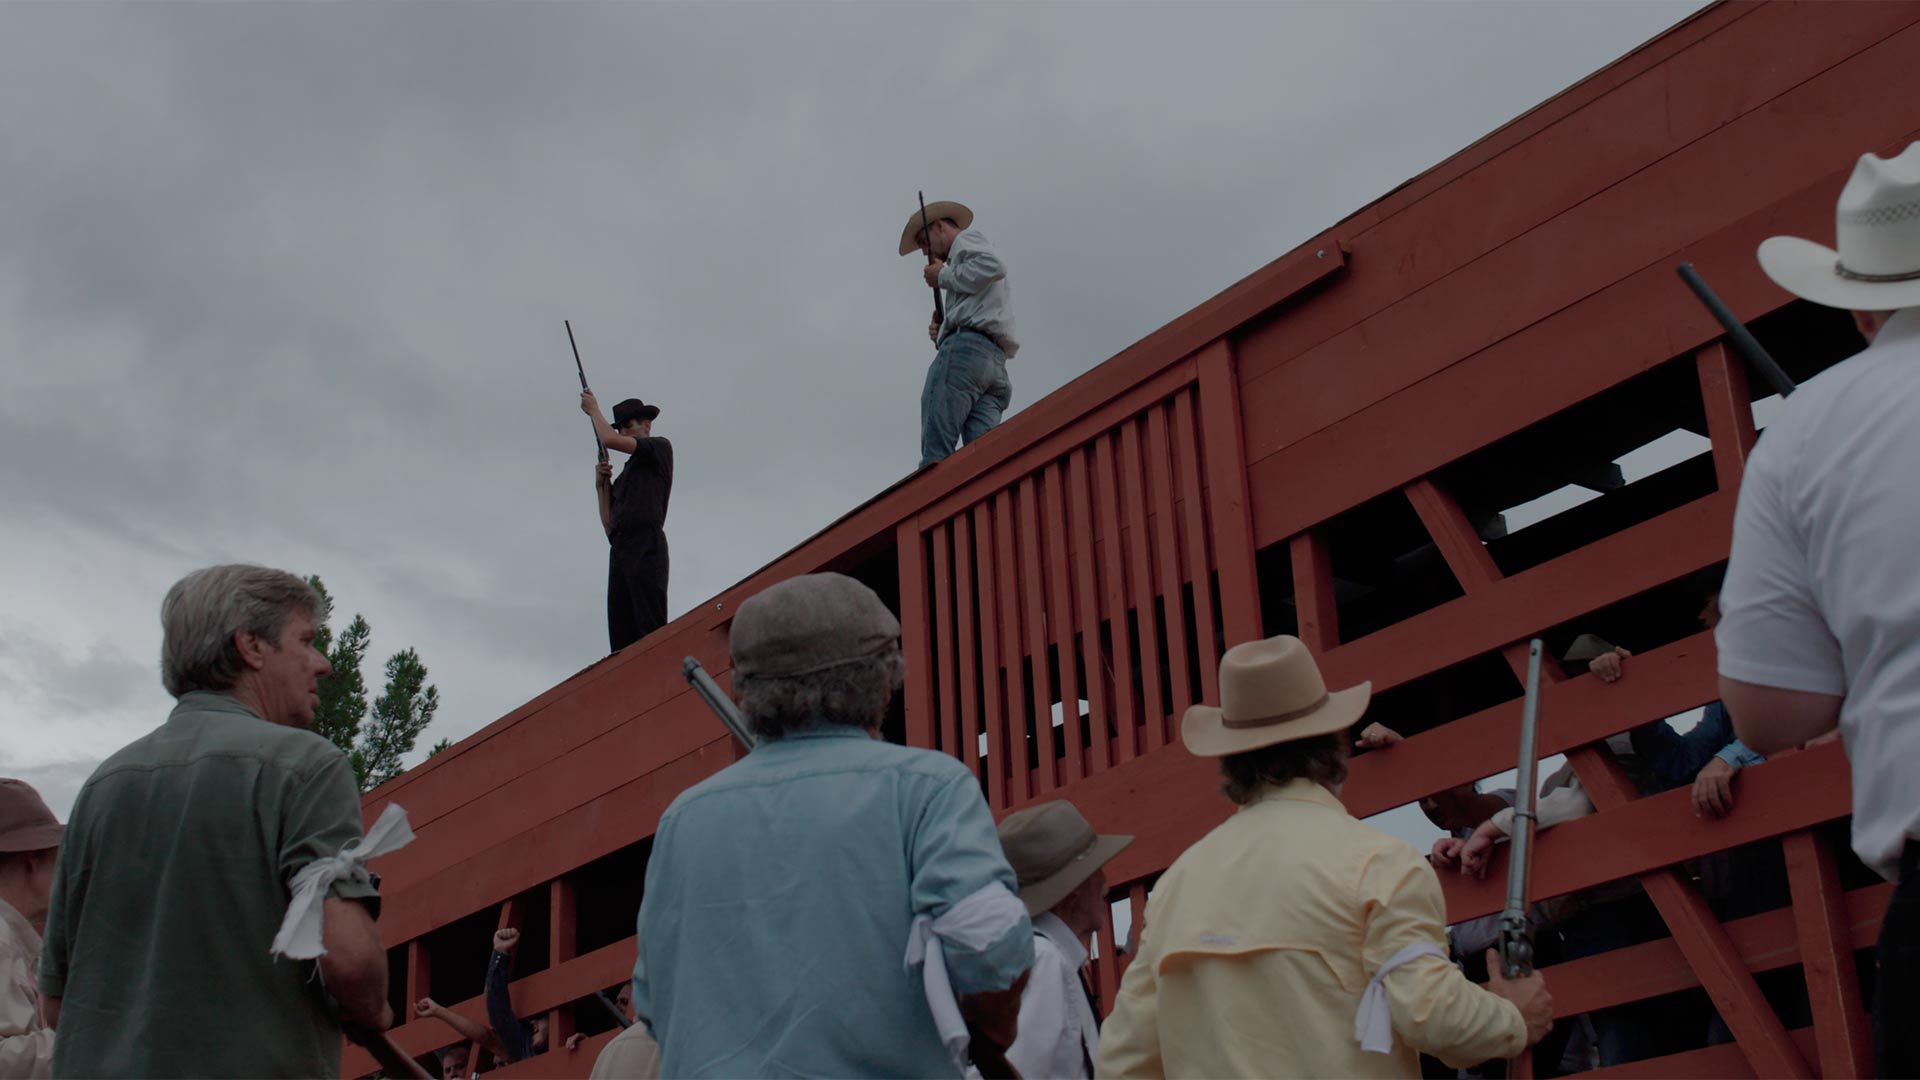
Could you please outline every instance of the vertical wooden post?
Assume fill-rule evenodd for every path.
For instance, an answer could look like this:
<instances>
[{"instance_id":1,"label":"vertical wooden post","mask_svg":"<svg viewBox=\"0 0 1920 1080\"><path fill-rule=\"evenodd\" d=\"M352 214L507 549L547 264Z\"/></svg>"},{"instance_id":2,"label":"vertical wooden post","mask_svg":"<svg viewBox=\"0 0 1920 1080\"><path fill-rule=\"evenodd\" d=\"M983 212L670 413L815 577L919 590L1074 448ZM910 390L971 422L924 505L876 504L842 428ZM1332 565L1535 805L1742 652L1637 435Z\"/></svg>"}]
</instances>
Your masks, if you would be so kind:
<instances>
[{"instance_id":1,"label":"vertical wooden post","mask_svg":"<svg viewBox=\"0 0 1920 1080\"><path fill-rule=\"evenodd\" d=\"M1722 341L1716 341L1696 353L1696 364L1716 473L1719 492L1738 492L1745 462L1757 439L1750 402L1750 396L1745 369Z\"/></svg>"},{"instance_id":2,"label":"vertical wooden post","mask_svg":"<svg viewBox=\"0 0 1920 1080\"><path fill-rule=\"evenodd\" d=\"M1143 727L1146 736L1143 753L1166 743L1169 692L1163 700L1159 647L1161 636L1155 613L1155 589L1151 551L1147 491L1142 455L1141 422L1132 418L1121 425L1121 471L1129 533L1128 559L1139 638L1139 651L1143 685Z\"/></svg>"},{"instance_id":3,"label":"vertical wooden post","mask_svg":"<svg viewBox=\"0 0 1920 1080\"><path fill-rule=\"evenodd\" d=\"M1243 418L1235 362L1229 342L1224 337L1203 348L1197 357L1201 446L1205 460L1211 522L1219 580L1222 623L1228 647L1265 636L1258 581L1251 501L1247 480Z\"/></svg>"},{"instance_id":4,"label":"vertical wooden post","mask_svg":"<svg viewBox=\"0 0 1920 1080\"><path fill-rule=\"evenodd\" d=\"M1199 456L1202 444L1196 427L1193 391L1189 388L1175 395L1173 402L1173 445L1176 451L1178 483L1184 502L1185 543L1194 599L1195 620L1194 625L1195 658L1199 668L1201 697L1209 702L1218 700L1218 658L1224 650L1217 641L1214 612L1213 558L1210 554L1209 524Z\"/></svg>"},{"instance_id":5,"label":"vertical wooden post","mask_svg":"<svg viewBox=\"0 0 1920 1080\"><path fill-rule=\"evenodd\" d=\"M573 879L564 875L549 882L549 969L557 969L577 956L577 894ZM549 1012L548 1043L549 1052L559 1049L576 1030L576 1018L571 1007L565 1004L556 1006Z\"/></svg>"},{"instance_id":6,"label":"vertical wooden post","mask_svg":"<svg viewBox=\"0 0 1920 1080\"><path fill-rule=\"evenodd\" d=\"M1797 936L1813 1020L1822 1077L1866 1076L1873 1070L1870 1038L1857 978L1848 916L1833 853L1813 830L1803 830L1782 838Z\"/></svg>"},{"instance_id":7,"label":"vertical wooden post","mask_svg":"<svg viewBox=\"0 0 1920 1080\"><path fill-rule=\"evenodd\" d=\"M955 673L957 658L953 612L953 578L951 564L952 522L941 522L925 531L932 544L933 623L930 637L935 658L929 673L933 677L936 712L931 727L934 740L928 747L959 756L957 741L958 685Z\"/></svg>"},{"instance_id":8,"label":"vertical wooden post","mask_svg":"<svg viewBox=\"0 0 1920 1080\"><path fill-rule=\"evenodd\" d=\"M424 935L407 942L408 960L406 998L409 1007L423 998L431 997L431 954Z\"/></svg>"},{"instance_id":9,"label":"vertical wooden post","mask_svg":"<svg viewBox=\"0 0 1920 1080\"><path fill-rule=\"evenodd\" d=\"M1314 654L1323 655L1338 645L1340 640L1333 579L1328 548L1312 531L1294 537L1289 543L1297 611L1298 635Z\"/></svg>"},{"instance_id":10,"label":"vertical wooden post","mask_svg":"<svg viewBox=\"0 0 1920 1080\"><path fill-rule=\"evenodd\" d=\"M1011 775L1011 744L1007 729L1007 712L1003 711L1002 670L999 630L1001 616L998 593L994 532L990 503L984 501L971 509L972 534L975 542L980 597L978 618L981 634L980 658L984 721L987 740L988 796L990 806L997 811L1009 807L1007 783Z\"/></svg>"},{"instance_id":11,"label":"vertical wooden post","mask_svg":"<svg viewBox=\"0 0 1920 1080\"><path fill-rule=\"evenodd\" d=\"M932 654L929 638L924 542L917 518L901 522L896 531L896 553L899 570L902 645L907 668L904 692L906 743L911 746L931 749L935 744L933 733L934 711L933 703Z\"/></svg>"}]
</instances>

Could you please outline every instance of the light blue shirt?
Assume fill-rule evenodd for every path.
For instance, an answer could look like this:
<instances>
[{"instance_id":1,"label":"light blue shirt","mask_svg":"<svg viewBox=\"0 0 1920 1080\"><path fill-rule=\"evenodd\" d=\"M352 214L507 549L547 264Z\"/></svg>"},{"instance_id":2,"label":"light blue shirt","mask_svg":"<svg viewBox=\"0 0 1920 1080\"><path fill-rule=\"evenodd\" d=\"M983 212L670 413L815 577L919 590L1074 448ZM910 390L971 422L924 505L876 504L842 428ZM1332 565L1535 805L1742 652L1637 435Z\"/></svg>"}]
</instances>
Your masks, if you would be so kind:
<instances>
[{"instance_id":1,"label":"light blue shirt","mask_svg":"<svg viewBox=\"0 0 1920 1080\"><path fill-rule=\"evenodd\" d=\"M970 228L956 236L938 278L942 290L945 315L940 335L942 341L952 333L962 330L974 330L993 340L1009 359L1014 358L1019 346L1015 333L1006 266L982 232Z\"/></svg>"},{"instance_id":2,"label":"light blue shirt","mask_svg":"<svg viewBox=\"0 0 1920 1080\"><path fill-rule=\"evenodd\" d=\"M663 1077L956 1077L927 1005L919 972L903 967L910 926L917 915L939 918L953 904L994 883L1017 888L975 776L951 756L877 741L858 728L831 726L762 741L748 757L679 795L660 820L647 871L634 976L634 1010L660 1043ZM980 953L946 945L948 972L957 995L1007 988L1034 961L1033 930L1025 917Z\"/></svg>"}]
</instances>

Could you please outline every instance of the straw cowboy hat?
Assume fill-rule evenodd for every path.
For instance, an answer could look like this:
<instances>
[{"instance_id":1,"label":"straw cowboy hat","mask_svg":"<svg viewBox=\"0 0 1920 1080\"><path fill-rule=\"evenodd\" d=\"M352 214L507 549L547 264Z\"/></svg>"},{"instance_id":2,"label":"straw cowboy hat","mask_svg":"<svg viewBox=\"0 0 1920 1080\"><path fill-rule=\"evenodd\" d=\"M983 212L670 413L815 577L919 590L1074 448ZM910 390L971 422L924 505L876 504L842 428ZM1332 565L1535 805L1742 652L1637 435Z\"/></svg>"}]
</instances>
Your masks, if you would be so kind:
<instances>
[{"instance_id":1,"label":"straw cowboy hat","mask_svg":"<svg viewBox=\"0 0 1920 1080\"><path fill-rule=\"evenodd\" d=\"M1098 835L1075 806L1068 801L1049 801L1008 815L999 825L998 834L1006 858L1016 874L1019 896L1034 917L1051 909L1133 841L1134 836Z\"/></svg>"},{"instance_id":2,"label":"straw cowboy hat","mask_svg":"<svg viewBox=\"0 0 1920 1080\"><path fill-rule=\"evenodd\" d=\"M952 201L937 201L926 205L924 220L928 224L947 218L953 219L962 232L971 226L974 216L973 212L963 204ZM899 254L904 256L919 250L915 239L923 226L921 213L917 207L911 214L903 230L900 243Z\"/></svg>"},{"instance_id":3,"label":"straw cowboy hat","mask_svg":"<svg viewBox=\"0 0 1920 1080\"><path fill-rule=\"evenodd\" d=\"M1839 198L1836 209L1836 250L1799 237L1771 237L1760 245L1757 258L1768 277L1792 294L1825 306L1862 311L1885 311L1920 305L1920 141L1890 160L1869 153L1862 156Z\"/></svg>"},{"instance_id":4,"label":"straw cowboy hat","mask_svg":"<svg viewBox=\"0 0 1920 1080\"><path fill-rule=\"evenodd\" d=\"M1219 674L1222 707L1195 705L1187 710L1182 723L1182 738L1189 752L1201 757L1220 757L1345 730L1363 715L1371 696L1371 682L1329 693L1312 655L1297 637L1284 635L1234 646L1222 657Z\"/></svg>"}]
</instances>

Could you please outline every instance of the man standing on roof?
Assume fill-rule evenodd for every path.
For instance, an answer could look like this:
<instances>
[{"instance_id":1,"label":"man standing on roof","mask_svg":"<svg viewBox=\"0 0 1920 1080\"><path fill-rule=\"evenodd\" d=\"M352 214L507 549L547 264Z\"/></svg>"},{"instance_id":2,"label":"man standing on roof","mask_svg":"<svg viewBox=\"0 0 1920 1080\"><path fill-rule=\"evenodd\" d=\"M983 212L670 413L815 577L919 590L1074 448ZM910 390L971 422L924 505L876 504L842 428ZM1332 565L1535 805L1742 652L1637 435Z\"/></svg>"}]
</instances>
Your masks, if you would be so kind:
<instances>
[{"instance_id":1,"label":"man standing on roof","mask_svg":"<svg viewBox=\"0 0 1920 1080\"><path fill-rule=\"evenodd\" d=\"M600 518L611 546L607 603L610 650L616 653L667 623L669 555L664 526L673 479L673 449L667 438L651 436L651 426L661 409L632 398L615 405L610 426L590 389L581 393L580 408L591 418L602 446L631 456L617 480L612 477L610 464L599 464L596 475Z\"/></svg>"},{"instance_id":2,"label":"man standing on roof","mask_svg":"<svg viewBox=\"0 0 1920 1080\"><path fill-rule=\"evenodd\" d=\"M1853 848L1865 863L1897 884L1879 939L1874 1042L1879 1076L1920 1076L1920 871L1920 667L1920 575L1914 574L1914 538L1920 535L1920 491L1912 476L1920 455L1920 142L1889 161L1870 153L1862 156L1837 201L1837 251L1800 238L1770 237L1758 249L1762 269L1782 289L1815 303L1850 311L1869 348L1801 385L1755 447L1742 480L1716 638L1723 699L1740 739L1761 755L1788 749L1839 728L1851 764Z\"/></svg>"},{"instance_id":3,"label":"man standing on roof","mask_svg":"<svg viewBox=\"0 0 1920 1080\"><path fill-rule=\"evenodd\" d=\"M924 383L921 402L922 440L920 468L949 457L958 441L968 444L998 425L1012 398L1006 364L1017 351L1006 265L981 231L971 228L974 212L958 202L940 201L925 206L925 228L921 211L914 210L903 230L899 250L902 256L918 251L931 256L922 273L928 285L941 291L945 315L930 322L928 335L939 346Z\"/></svg>"}]
</instances>

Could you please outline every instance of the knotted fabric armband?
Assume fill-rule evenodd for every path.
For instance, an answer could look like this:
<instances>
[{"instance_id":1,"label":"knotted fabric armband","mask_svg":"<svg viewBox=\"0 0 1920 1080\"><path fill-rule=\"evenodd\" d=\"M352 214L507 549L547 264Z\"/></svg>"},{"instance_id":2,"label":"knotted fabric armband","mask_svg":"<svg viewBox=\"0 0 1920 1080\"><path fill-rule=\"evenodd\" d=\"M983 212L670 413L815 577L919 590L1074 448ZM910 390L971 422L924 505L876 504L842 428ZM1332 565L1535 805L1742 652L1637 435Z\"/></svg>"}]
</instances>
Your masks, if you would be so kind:
<instances>
[{"instance_id":1,"label":"knotted fabric armband","mask_svg":"<svg viewBox=\"0 0 1920 1080\"><path fill-rule=\"evenodd\" d=\"M1372 976L1363 992L1355 1023L1355 1036L1364 1051L1386 1054L1392 1052L1393 1034L1391 1013L1383 982L1384 978L1398 967L1421 957L1431 955L1446 959L1447 954L1432 942L1417 942L1403 947L1389 958Z\"/></svg>"},{"instance_id":2,"label":"knotted fabric armband","mask_svg":"<svg viewBox=\"0 0 1920 1080\"><path fill-rule=\"evenodd\" d=\"M291 895L287 912L270 948L270 953L298 960L314 959L324 954L322 903L331 885L338 879L349 876L368 860L403 847L415 838L405 812L398 804L389 803L366 835L348 842L334 855L316 859L297 871L291 882Z\"/></svg>"},{"instance_id":3,"label":"knotted fabric armband","mask_svg":"<svg viewBox=\"0 0 1920 1080\"><path fill-rule=\"evenodd\" d=\"M907 971L921 965L925 996L941 1040L963 1075L970 1067L968 1056L969 1035L948 975L944 952L946 943L971 952L983 952L1011 932L1026 915L1026 908L1005 885L996 881L959 901L937 919L921 914L911 926L905 957Z\"/></svg>"}]
</instances>

